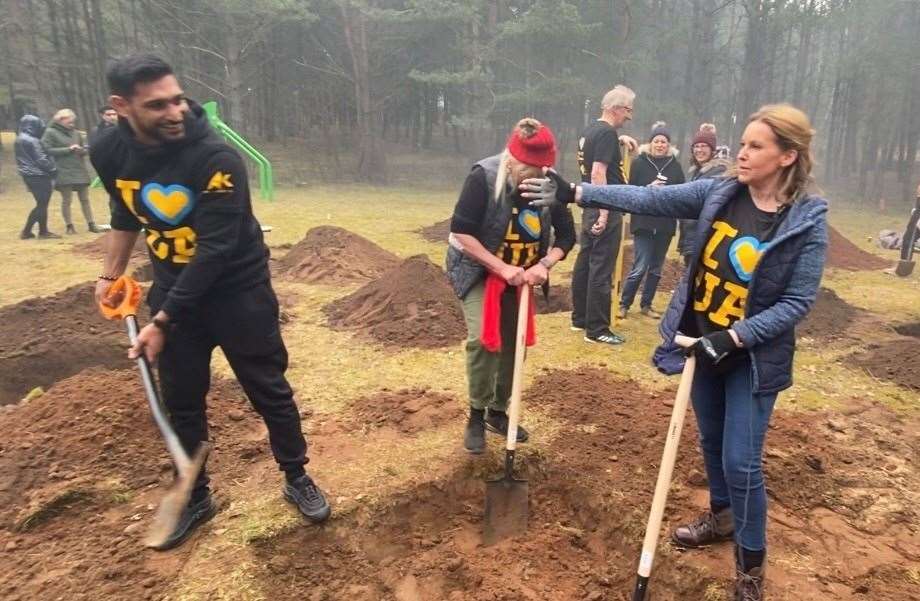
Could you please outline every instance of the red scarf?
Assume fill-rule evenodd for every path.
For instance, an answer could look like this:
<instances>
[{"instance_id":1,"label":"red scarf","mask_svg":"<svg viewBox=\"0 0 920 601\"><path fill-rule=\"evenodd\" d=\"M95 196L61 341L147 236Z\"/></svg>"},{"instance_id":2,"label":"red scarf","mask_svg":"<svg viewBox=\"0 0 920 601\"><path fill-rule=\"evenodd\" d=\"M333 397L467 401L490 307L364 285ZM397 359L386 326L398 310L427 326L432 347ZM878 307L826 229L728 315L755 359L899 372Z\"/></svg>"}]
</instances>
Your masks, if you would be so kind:
<instances>
[{"instance_id":1,"label":"red scarf","mask_svg":"<svg viewBox=\"0 0 920 601\"><path fill-rule=\"evenodd\" d=\"M484 348L490 352L498 352L502 349L501 322L501 298L503 293L508 285L506 281L498 275L490 273L486 279L483 298L480 341ZM525 346L534 346L536 341L535 332L535 301L531 292L529 300ZM519 301L523 289L519 286L517 290L517 297Z\"/></svg>"}]
</instances>

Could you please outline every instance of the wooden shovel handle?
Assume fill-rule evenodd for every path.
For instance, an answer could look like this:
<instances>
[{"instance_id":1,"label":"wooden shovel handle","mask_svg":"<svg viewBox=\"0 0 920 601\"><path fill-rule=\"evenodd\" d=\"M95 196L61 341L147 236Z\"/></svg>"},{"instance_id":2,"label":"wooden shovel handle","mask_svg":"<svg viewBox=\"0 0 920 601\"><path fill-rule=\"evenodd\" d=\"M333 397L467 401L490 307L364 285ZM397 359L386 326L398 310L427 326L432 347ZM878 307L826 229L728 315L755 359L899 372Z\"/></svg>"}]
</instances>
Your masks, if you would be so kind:
<instances>
[{"instance_id":1,"label":"wooden shovel handle","mask_svg":"<svg viewBox=\"0 0 920 601\"><path fill-rule=\"evenodd\" d=\"M531 286L525 283L520 286L517 327L515 339L515 350L512 388L508 411L509 420L506 443L506 449L513 452L516 447L517 432L520 416L523 379L523 366L526 350L526 338L528 318L530 304Z\"/></svg>"}]
</instances>

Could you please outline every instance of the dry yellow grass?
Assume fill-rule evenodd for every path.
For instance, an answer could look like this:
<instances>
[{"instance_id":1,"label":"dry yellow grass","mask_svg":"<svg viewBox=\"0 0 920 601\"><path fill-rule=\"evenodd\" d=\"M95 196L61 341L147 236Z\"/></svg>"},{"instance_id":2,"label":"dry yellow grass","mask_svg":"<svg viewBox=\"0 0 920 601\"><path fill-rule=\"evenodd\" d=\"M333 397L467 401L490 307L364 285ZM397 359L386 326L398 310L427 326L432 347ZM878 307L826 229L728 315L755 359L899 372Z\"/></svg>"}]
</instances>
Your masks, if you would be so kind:
<instances>
[{"instance_id":1,"label":"dry yellow grass","mask_svg":"<svg viewBox=\"0 0 920 601\"><path fill-rule=\"evenodd\" d=\"M290 308L296 317L284 330L291 357L290 377L302 405L312 408L311 424L342 413L351 400L384 388L423 386L454 395L461 406L466 401L462 345L441 350L388 350L356 341L351 335L326 328L321 310L325 304L355 289L280 281L276 283L280 292L297 300ZM437 264L443 264L445 245L425 242L414 230L449 217L460 182L446 189L376 188L355 185L281 188L274 203L255 201L259 220L275 228L267 237L270 246L298 242L309 228L327 223L347 228L404 257L424 252ZM273 467L265 464L225 489L240 519L219 515L212 530L194 550L175 587L174 599L262 599L248 542L301 526L299 520L278 500ZM330 482L339 517L360 503L383 503L389 493L408 488L414 481L456 466L461 424L452 424L422 435L364 444L360 463L319 456L311 466L322 482ZM0 277L0 307L31 297L49 294L96 277L99 263L73 253L72 246L92 239L86 233L56 241L19 241L17 234L32 202L18 178L12 176L7 162L0 201L0 251L7 259ZM529 354L526 375L528 383L543 368L567 368L601 364L618 375L634 379L647 389L661 389L677 383L658 374L649 363L650 351L658 341L657 322L633 316L621 326L629 343L611 350L584 344L580 335L569 331L567 313L538 316L539 345ZM797 386L780 397L782 408L833 407L855 397L868 396L906 411L920 408L916 396L833 361L853 349L809 346L801 350L797 364ZM917 318L920 276L902 280L880 273L833 272L824 281L849 302L884 315L892 323ZM868 219L858 212L835 208L832 217L836 225L857 244L879 254L866 239L882 227L904 221L899 217ZM527 424L541 433L523 453L542 453L560 426L548 416L530 410ZM106 200L99 189L91 194L98 216L107 216ZM57 197L51 207L52 229L62 230ZM557 281L567 281L574 254L555 275ZM227 374L227 365L218 360L216 370ZM718 599L714 589L706 594Z\"/></svg>"}]
</instances>

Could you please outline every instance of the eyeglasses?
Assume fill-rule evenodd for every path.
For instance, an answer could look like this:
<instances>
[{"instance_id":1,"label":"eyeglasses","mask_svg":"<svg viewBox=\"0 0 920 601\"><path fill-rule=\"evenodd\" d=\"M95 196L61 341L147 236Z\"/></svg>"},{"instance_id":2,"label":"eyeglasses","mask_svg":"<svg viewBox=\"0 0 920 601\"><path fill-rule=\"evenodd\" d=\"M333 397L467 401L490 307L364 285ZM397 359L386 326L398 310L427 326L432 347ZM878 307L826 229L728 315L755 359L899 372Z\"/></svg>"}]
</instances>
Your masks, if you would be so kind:
<instances>
[{"instance_id":1,"label":"eyeglasses","mask_svg":"<svg viewBox=\"0 0 920 601\"><path fill-rule=\"evenodd\" d=\"M620 108L624 110L627 114L632 115L633 113L633 107L627 106L620 106L616 108Z\"/></svg>"}]
</instances>

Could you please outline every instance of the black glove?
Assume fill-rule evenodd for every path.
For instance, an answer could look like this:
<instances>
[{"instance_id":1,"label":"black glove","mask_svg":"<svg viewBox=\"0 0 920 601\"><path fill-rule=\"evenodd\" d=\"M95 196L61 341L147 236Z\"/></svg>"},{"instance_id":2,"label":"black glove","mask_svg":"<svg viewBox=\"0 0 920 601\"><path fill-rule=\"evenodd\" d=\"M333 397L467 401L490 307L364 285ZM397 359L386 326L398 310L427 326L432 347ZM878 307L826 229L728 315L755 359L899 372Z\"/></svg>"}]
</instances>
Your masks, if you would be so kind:
<instances>
[{"instance_id":1,"label":"black glove","mask_svg":"<svg viewBox=\"0 0 920 601\"><path fill-rule=\"evenodd\" d=\"M727 330L722 330L705 335L698 339L695 344L687 349L689 353L693 353L697 355L709 359L714 366L720 362L729 354L738 348L734 340Z\"/></svg>"},{"instance_id":2,"label":"black glove","mask_svg":"<svg viewBox=\"0 0 920 601\"><path fill-rule=\"evenodd\" d=\"M521 183L522 197L531 200L530 205L537 207L546 207L557 203L568 204L575 202L575 185L567 181L553 169L547 169L545 178L530 178Z\"/></svg>"}]
</instances>

